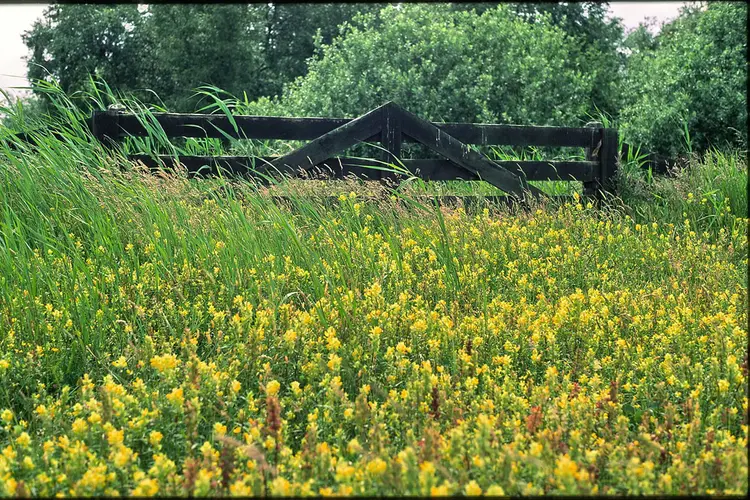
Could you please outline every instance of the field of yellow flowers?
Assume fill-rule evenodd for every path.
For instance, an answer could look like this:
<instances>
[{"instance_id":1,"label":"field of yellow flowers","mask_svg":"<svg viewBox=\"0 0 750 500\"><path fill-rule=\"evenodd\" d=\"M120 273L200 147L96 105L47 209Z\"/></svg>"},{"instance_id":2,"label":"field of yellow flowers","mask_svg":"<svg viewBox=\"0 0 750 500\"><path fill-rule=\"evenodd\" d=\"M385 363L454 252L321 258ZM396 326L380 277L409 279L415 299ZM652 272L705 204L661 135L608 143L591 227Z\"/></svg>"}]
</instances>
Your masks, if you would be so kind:
<instances>
[{"instance_id":1,"label":"field of yellow flowers","mask_svg":"<svg viewBox=\"0 0 750 500\"><path fill-rule=\"evenodd\" d=\"M748 490L747 220L722 211L722 226L706 233L693 222L637 221L618 210L598 210L582 203L536 206L530 211L441 209L342 195L338 206L329 208L308 199L279 206L239 185L149 177L110 168L117 160L72 141L44 144L32 155L2 150L0 207L0 496L163 495L314 495L740 494Z\"/></svg>"}]
</instances>

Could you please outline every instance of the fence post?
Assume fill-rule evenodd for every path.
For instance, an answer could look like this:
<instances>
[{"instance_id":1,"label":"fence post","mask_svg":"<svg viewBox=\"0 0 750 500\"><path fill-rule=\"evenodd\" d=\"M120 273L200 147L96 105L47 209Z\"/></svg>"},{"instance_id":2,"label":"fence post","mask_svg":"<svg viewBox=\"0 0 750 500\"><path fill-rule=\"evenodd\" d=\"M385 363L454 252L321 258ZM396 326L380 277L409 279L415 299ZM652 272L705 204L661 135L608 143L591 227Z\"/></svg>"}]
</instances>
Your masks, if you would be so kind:
<instances>
[{"instance_id":1,"label":"fence post","mask_svg":"<svg viewBox=\"0 0 750 500\"><path fill-rule=\"evenodd\" d=\"M600 163L595 171L595 178L591 181L583 182L583 192L584 196L598 199L597 194L601 188L601 181L602 175L601 160L604 132L603 124L600 122L589 122L584 126L592 129L590 143L586 149L586 160Z\"/></svg>"},{"instance_id":2,"label":"fence post","mask_svg":"<svg viewBox=\"0 0 750 500\"><path fill-rule=\"evenodd\" d=\"M96 110L92 112L91 121L91 130L96 139L103 144L110 142L115 142L119 136L119 116L120 114L118 110L110 110L104 111Z\"/></svg>"},{"instance_id":3,"label":"fence post","mask_svg":"<svg viewBox=\"0 0 750 500\"><path fill-rule=\"evenodd\" d=\"M617 173L618 143L618 134L617 129L608 128L603 130L602 139L602 144L600 154L600 163L601 169L600 171L601 187L597 197L600 201L604 199L605 194L615 195L617 191L616 181Z\"/></svg>"},{"instance_id":4,"label":"fence post","mask_svg":"<svg viewBox=\"0 0 750 500\"><path fill-rule=\"evenodd\" d=\"M383 121L381 135L381 144L385 150L381 155L382 161L388 164L395 163L401 159L402 150L402 131L401 114L391 106L386 106L383 112ZM378 177L381 182L395 177L393 174L380 170Z\"/></svg>"}]
</instances>

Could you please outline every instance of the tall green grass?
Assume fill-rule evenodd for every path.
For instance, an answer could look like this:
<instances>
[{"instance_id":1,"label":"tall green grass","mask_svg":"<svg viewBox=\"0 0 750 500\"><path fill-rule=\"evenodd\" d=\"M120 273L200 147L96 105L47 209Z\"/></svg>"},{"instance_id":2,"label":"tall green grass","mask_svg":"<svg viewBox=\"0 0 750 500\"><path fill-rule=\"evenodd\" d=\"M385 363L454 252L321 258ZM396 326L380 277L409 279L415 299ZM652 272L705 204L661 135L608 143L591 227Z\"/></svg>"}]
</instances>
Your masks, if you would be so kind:
<instances>
[{"instance_id":1,"label":"tall green grass","mask_svg":"<svg viewBox=\"0 0 750 500\"><path fill-rule=\"evenodd\" d=\"M712 150L700 155L694 153L684 167L674 170L670 176L655 176L631 163L625 163L621 169L618 181L619 193L625 210L639 220L647 221L656 220L678 223L687 220L696 228L715 233L723 228L730 229L736 224L743 224L743 218L748 218L748 175L746 154L738 152L729 153L716 150Z\"/></svg>"},{"instance_id":2,"label":"tall green grass","mask_svg":"<svg viewBox=\"0 0 750 500\"><path fill-rule=\"evenodd\" d=\"M14 130L0 130L0 384L0 407L16 421L24 420L34 445L67 434L72 401L102 399L102 419L111 408L105 390L89 394L82 379L86 373L100 386L104 376L129 387L141 376L149 395L169 399L172 382L204 385L184 397L203 406L199 419L187 425L191 404L164 411L155 427L168 437L162 449L185 472L193 453L214 436L217 423L232 428L260 415L244 413L273 381L283 385L285 444L293 454L304 450L310 413L331 404L331 377L335 372L356 421L342 420L340 408L318 435L343 450L354 435L369 448L387 428L368 409L367 398L349 402L365 383L373 401L382 404L403 390L424 395L441 405L442 418L414 410L410 401L387 418L391 443L380 451L383 457L420 440L427 421L444 427L447 442L456 442L449 431L486 416L485 397L508 423L493 454L529 428L528 412L550 402L550 388L581 416L560 423L588 433L597 426L609 428L601 442L622 441L609 457L626 457L646 422L644 412L675 427L662 409L684 408L683 386L671 386L665 353L707 390L699 394L705 422L689 430L697 443L715 429L739 437L741 413L722 425L723 409L741 407L739 366L724 361L741 356L743 346L729 323L743 325L747 292L747 165L743 155L715 152L696 158L674 177L650 178L637 164L637 157L622 160L620 197L601 209L539 201L528 210L490 206L475 214L426 202L417 194L493 194L481 183L426 183L412 177L394 189L361 181L281 180L266 186L233 178L189 179L182 173L148 172L126 160L129 152L188 154L228 152L222 141L169 141L152 116L155 111L104 89L72 99L51 87L54 109L44 121L48 129L28 132L32 142L20 140ZM91 109L103 109L115 101L138 113L150 135L116 148L103 147L81 123ZM188 355L234 377L241 388L242 417L227 413L219 386L189 375ZM450 467L478 470L465 457L480 456L490 434L466 434L478 451L444 453ZM332 372L325 334L331 326L340 341L340 371ZM84 438L93 451L112 459L100 428L92 426ZM179 376L156 373L157 355L184 360ZM19 447L22 427L3 424L0 449ZM144 433L134 448L145 471L155 462ZM418 366L429 358L444 381L439 393ZM287 395L292 380L304 386L305 406L293 406ZM303 314L315 325L292 345L284 339L289 329L304 327ZM577 399L561 394L584 375L590 384ZM616 428L606 425L603 400L626 420ZM295 471L302 468L268 449L267 460ZM128 472L119 477L118 492L136 491ZM448 397L465 402L462 413L447 413ZM376 341L371 332L388 314L389 327ZM27 485L43 482L37 471L22 471ZM138 397L134 419L154 400ZM716 396L732 373L732 393ZM599 399L623 387L619 402ZM676 432L662 444L670 449L682 437ZM40 450L33 458L39 469L48 465ZM321 195L333 192L341 198L332 206ZM372 167L398 170L400 165L371 162ZM439 330L416 330L420 318ZM603 475L601 481L618 484L621 478ZM381 291L363 299L375 283ZM500 473L488 470L487 477L494 482ZM497 151L507 159L518 152ZM396 358L399 348L412 356ZM658 461L658 451L643 451ZM122 420L129 439L135 434Z\"/></svg>"},{"instance_id":3,"label":"tall green grass","mask_svg":"<svg viewBox=\"0 0 750 500\"><path fill-rule=\"evenodd\" d=\"M132 167L124 160L127 154L168 154L178 159L182 155L246 155L252 158L285 154L300 145L301 141L278 141L239 139L168 138L152 113L167 111L163 106L146 105L136 99L113 91L105 82L91 79L87 90L68 96L54 83L37 82L34 90L44 94L50 103L49 112L42 116L27 116L21 104L0 109L2 113L11 116L18 132L23 131L40 144L37 151L14 139L14 130L0 129L6 151L12 146L16 156L11 163L27 156L39 154L53 160L54 149L47 136L54 131L71 149L65 153L86 171L104 161L126 170ZM727 215L747 215L747 170L746 153L711 151L702 156L692 154L687 167L676 171L673 177L656 177L643 167L646 155L637 148L631 148L626 158L621 158L618 179L618 199L613 203L641 220L661 219L677 223L688 219L697 227L713 231L735 220ZM92 111L105 109L111 105L117 105L136 115L148 133L148 137L134 137L124 140L119 148L104 149L86 132L84 123ZM352 179L345 181L317 181L283 179L272 183L268 193L287 196L347 193L352 191L362 194L383 189L373 183ZM424 182L417 178L410 178L393 193L398 196L439 195L497 196L505 193L486 182L466 181ZM198 112L221 113L229 117L254 112L255 106L245 98L240 99L213 86L205 86L195 90L203 105ZM490 147L481 150L495 160L583 160L583 150L567 151L530 148ZM549 195L570 195L583 192L581 182L531 182ZM377 170L403 172L402 165L382 162L372 158L362 158L362 164ZM608 115L601 113L590 118L608 127L617 126ZM366 145L371 156L379 156L378 146ZM690 137L685 135L686 146L690 151ZM225 192L226 187L210 188ZM351 155L365 151L351 150ZM53 161L64 162L69 160L58 158ZM211 185L211 181L202 181L203 185Z\"/></svg>"},{"instance_id":4,"label":"tall green grass","mask_svg":"<svg viewBox=\"0 0 750 500\"><path fill-rule=\"evenodd\" d=\"M193 180L177 175L149 175L128 162L122 151L105 148L74 121L54 124L58 138L35 133L35 146L9 137L0 139L0 308L17 321L0 323L0 328L21 332L30 345L67 345L68 349L48 354L33 379L52 385L72 384L87 371L106 370L111 356L136 339L110 332L123 322L139 322L129 298L117 297L120 284L145 277L120 275L119 269L135 269L157 282L176 283L184 262L217 262L221 279L212 278L211 273L185 280L187 289L174 290L174 295L194 296L201 288L220 286L222 296L253 295L279 305L291 301L310 306L316 297L330 296L334 304L342 299L330 290L361 289L382 272L375 259L359 259L351 250L365 218L382 230L384 250L397 253L404 250L388 241L402 233L420 234L425 224L440 223L443 211L411 196L415 193L441 190L413 180L411 189L386 191L385 202L361 203L369 187L352 181L341 186L339 206L329 206L314 195L331 188L293 182L262 189L252 183L224 178ZM637 220L680 225L686 217L692 227L735 236L746 229L747 220L738 216L747 212L747 166L740 156L714 152L696 160L674 177L648 181L625 169L622 186L630 186L619 207L601 213L602 219L631 213ZM267 272L283 273L283 265L266 259L270 256L283 256L310 274L302 288L249 289L240 270L265 268ZM47 303L67 313L76 325L87 325L76 331L54 330L66 338L50 338L28 309L44 310ZM451 270L459 252L449 238L422 243L434 247L439 262L444 266L447 292L457 297L466 295ZM24 399L5 393L4 403L25 406ZM325 247L309 241L328 235L335 244ZM179 336L180 332L165 322L163 335ZM477 296L467 299L466 308L482 307ZM287 194L286 203L274 203L271 193ZM499 218L511 215L504 208L491 209ZM101 290L100 294L80 295L78 290ZM224 245L219 261L216 254L218 242ZM7 338L0 341L0 350L9 348ZM155 266L147 249L157 253ZM358 184L359 196L348 194Z\"/></svg>"}]
</instances>

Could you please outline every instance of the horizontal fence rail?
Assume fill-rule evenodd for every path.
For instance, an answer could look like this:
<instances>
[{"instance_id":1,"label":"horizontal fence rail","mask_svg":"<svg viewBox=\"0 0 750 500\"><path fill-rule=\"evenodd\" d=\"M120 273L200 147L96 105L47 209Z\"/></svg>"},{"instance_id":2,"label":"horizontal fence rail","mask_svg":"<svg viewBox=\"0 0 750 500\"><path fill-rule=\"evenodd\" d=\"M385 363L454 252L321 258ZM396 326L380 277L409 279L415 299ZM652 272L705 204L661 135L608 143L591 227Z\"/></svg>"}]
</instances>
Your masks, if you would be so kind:
<instances>
[{"instance_id":1,"label":"horizontal fence rail","mask_svg":"<svg viewBox=\"0 0 750 500\"><path fill-rule=\"evenodd\" d=\"M211 138L301 140L312 140L352 121L352 119L249 116L233 116L231 120L225 115L154 113L152 115L167 137ZM593 132L591 128L579 127L528 126L466 123L431 122L464 144L483 145L544 146L555 147L585 147L589 145ZM149 136L149 131L138 116L99 111L94 113L92 120L92 129L95 135L116 140L130 136L139 137ZM380 136L373 136L371 142L379 141ZM404 142L417 142L407 136Z\"/></svg>"},{"instance_id":2,"label":"horizontal fence rail","mask_svg":"<svg viewBox=\"0 0 750 500\"><path fill-rule=\"evenodd\" d=\"M513 197L539 196L543 193L527 181L577 181L583 183L583 194L601 200L607 192L614 193L619 158L627 158L633 148L627 144L618 145L617 131L594 121L582 127L530 126L472 123L429 122L390 102L356 118L237 116L206 114L155 113L138 115L117 110L95 111L86 124L97 139L105 144L113 144L129 137L150 137L154 132L167 138L210 138L223 140L281 140L310 142L283 156L218 156L128 155L129 159L151 170L176 169L186 171L189 177L232 175L253 177L264 182L281 175L309 179L315 178L340 179L353 176L373 180L399 180L405 175L418 177L428 181L485 180ZM470 146L507 146L572 147L585 149L585 161L494 161ZM381 143L383 151L378 159L355 158L337 155L359 143ZM645 153L638 155L637 161L656 174L670 173L671 160L663 156ZM401 159L402 143L417 143L427 147L444 159ZM16 135L20 140L33 143L36 132ZM402 171L395 173L383 167L383 163L400 165Z\"/></svg>"},{"instance_id":3,"label":"horizontal fence rail","mask_svg":"<svg viewBox=\"0 0 750 500\"><path fill-rule=\"evenodd\" d=\"M189 176L202 176L217 175L220 170L235 175L251 175L255 174L272 175L278 172L285 175L295 175L300 171L292 168L281 169L273 166L272 162L280 157L273 156L250 158L243 156L179 156L179 161L170 155L160 155L156 157L149 155L128 155L132 161L138 162L155 171L164 168L176 169L180 165L185 168ZM594 180L598 163L590 161L494 161L493 163L533 181L564 180L588 182ZM434 159L405 159L399 161L409 173L425 180L437 181L458 180L479 180L478 176L456 166L448 160ZM334 157L315 165L315 171L322 177L338 179L354 176L380 180L383 170L361 158Z\"/></svg>"},{"instance_id":4,"label":"horizontal fence rail","mask_svg":"<svg viewBox=\"0 0 750 500\"><path fill-rule=\"evenodd\" d=\"M354 119L211 115L197 114L156 113L140 116L112 110L95 112L91 118L90 128L99 141L112 143L130 137L147 137L157 131L167 137L213 138L222 140L263 139L310 141L294 151L279 157L202 156L132 155L128 158L153 169L184 167L191 177L222 174L251 176L265 180L278 175L307 178L342 178L353 176L376 180L399 179L401 175L376 166L384 163L402 165L404 173L428 180L484 180L515 197L540 196L544 193L527 181L583 181L584 194L601 199L606 191L615 191L614 178L617 167L617 132L596 122L583 127L526 126L489 124L429 122L390 102ZM493 161L469 145L576 147L586 150L586 161ZM361 142L382 144L383 150L379 162L368 166L365 159L341 157L335 155ZM402 143L417 142L445 159L402 159Z\"/></svg>"},{"instance_id":5,"label":"horizontal fence rail","mask_svg":"<svg viewBox=\"0 0 750 500\"><path fill-rule=\"evenodd\" d=\"M590 128L574 128L575 132L565 135L565 127L528 127L513 125L475 124L441 122L433 123L469 144L480 145L504 145L504 141L518 145L573 147L585 147L581 136L592 132ZM219 115L163 113L156 113L157 121L169 137L218 138L227 139L218 129L235 138L250 139L234 131L232 126L207 127L215 133L207 135L203 132L209 123L220 123L224 120L229 123L227 117ZM252 119L256 132L255 139L303 140L316 137L312 129L323 133L352 120L349 119L319 118L283 118L293 124L284 135L272 133L268 127L272 127L278 117L236 116L239 125L245 119ZM118 141L127 137L147 137L148 133L135 116L119 113L117 121L122 124L108 134L104 133L105 129L112 126L102 122L103 118L89 118L83 125L93 132L96 124L101 138L106 136ZM671 175L675 166L684 161L684 157L676 159L655 153L642 152L638 161L642 168L658 175ZM36 144L35 135L52 135L63 141L65 137L56 130L37 129L31 132L13 134L15 140L30 144ZM619 153L621 158L626 159L631 149L635 152L638 148L622 142ZM527 128L535 129L542 137L528 137ZM181 126L185 132L172 135L171 131ZM368 142L378 142L381 137L373 135ZM184 157L190 165L194 163L193 157ZM104 111L95 111L93 115L108 114ZM243 128L241 132L252 132L253 128ZM410 137L404 137L404 142L414 142Z\"/></svg>"},{"instance_id":6,"label":"horizontal fence rail","mask_svg":"<svg viewBox=\"0 0 750 500\"><path fill-rule=\"evenodd\" d=\"M512 207L517 205L517 201L513 197L507 196L497 196L489 195L485 196L473 195L414 195L407 198L397 198L394 200L404 206L413 206L415 202L425 205L435 203L442 206L457 207L462 207L469 210L475 210L483 208L489 205L495 205ZM293 205L299 201L297 197L282 195L271 195L271 199L276 202ZM318 198L325 205L332 206L336 206L340 205L342 201L339 196L327 195ZM580 198L568 195L561 195L552 197L553 201L560 203L580 201ZM374 200L383 199L377 197L358 197L357 200Z\"/></svg>"}]
</instances>

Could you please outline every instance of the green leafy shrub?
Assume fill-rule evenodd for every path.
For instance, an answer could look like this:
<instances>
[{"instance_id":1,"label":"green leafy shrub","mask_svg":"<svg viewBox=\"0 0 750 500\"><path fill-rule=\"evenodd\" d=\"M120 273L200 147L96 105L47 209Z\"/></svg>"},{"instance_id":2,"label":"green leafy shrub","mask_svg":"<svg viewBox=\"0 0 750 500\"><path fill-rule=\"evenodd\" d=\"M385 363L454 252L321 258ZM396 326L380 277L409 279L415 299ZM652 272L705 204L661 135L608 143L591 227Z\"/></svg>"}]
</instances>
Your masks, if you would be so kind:
<instances>
[{"instance_id":1,"label":"green leafy shrub","mask_svg":"<svg viewBox=\"0 0 750 500\"><path fill-rule=\"evenodd\" d=\"M391 99L424 118L440 121L509 122L525 124L577 124L590 106L589 99L593 85L593 76L581 70L575 43L545 17L535 24L526 23L506 6L499 6L481 13L452 10L449 6L405 5L398 7L388 6L378 13L359 16L329 45L321 46L317 57L310 61L308 73L287 88L279 104L284 113L299 115L356 116ZM264 101L257 106L267 112L269 101Z\"/></svg>"},{"instance_id":2,"label":"green leafy shrub","mask_svg":"<svg viewBox=\"0 0 750 500\"><path fill-rule=\"evenodd\" d=\"M747 190L748 176L746 155L741 153L727 153L710 149L706 154L692 156L685 167L675 171L672 177L653 177L633 162L625 162L620 172L619 193L628 210L638 220L658 220L678 224L687 220L696 231L709 231L714 232L733 228L737 224L742 224L748 212L748 195Z\"/></svg>"},{"instance_id":3,"label":"green leafy shrub","mask_svg":"<svg viewBox=\"0 0 750 500\"><path fill-rule=\"evenodd\" d=\"M686 150L705 151L709 146L722 147L729 145L744 147L747 143L747 68L746 61L747 39L747 6L743 3L717 2L708 4L705 9L693 8L685 9L675 21L664 26L659 34L652 42L655 47L651 50L647 46L631 55L628 61L625 105L621 112L624 134L628 140L654 151L670 155ZM642 38L643 32L639 31L635 35ZM685 134L685 125L689 134Z\"/></svg>"}]
</instances>

